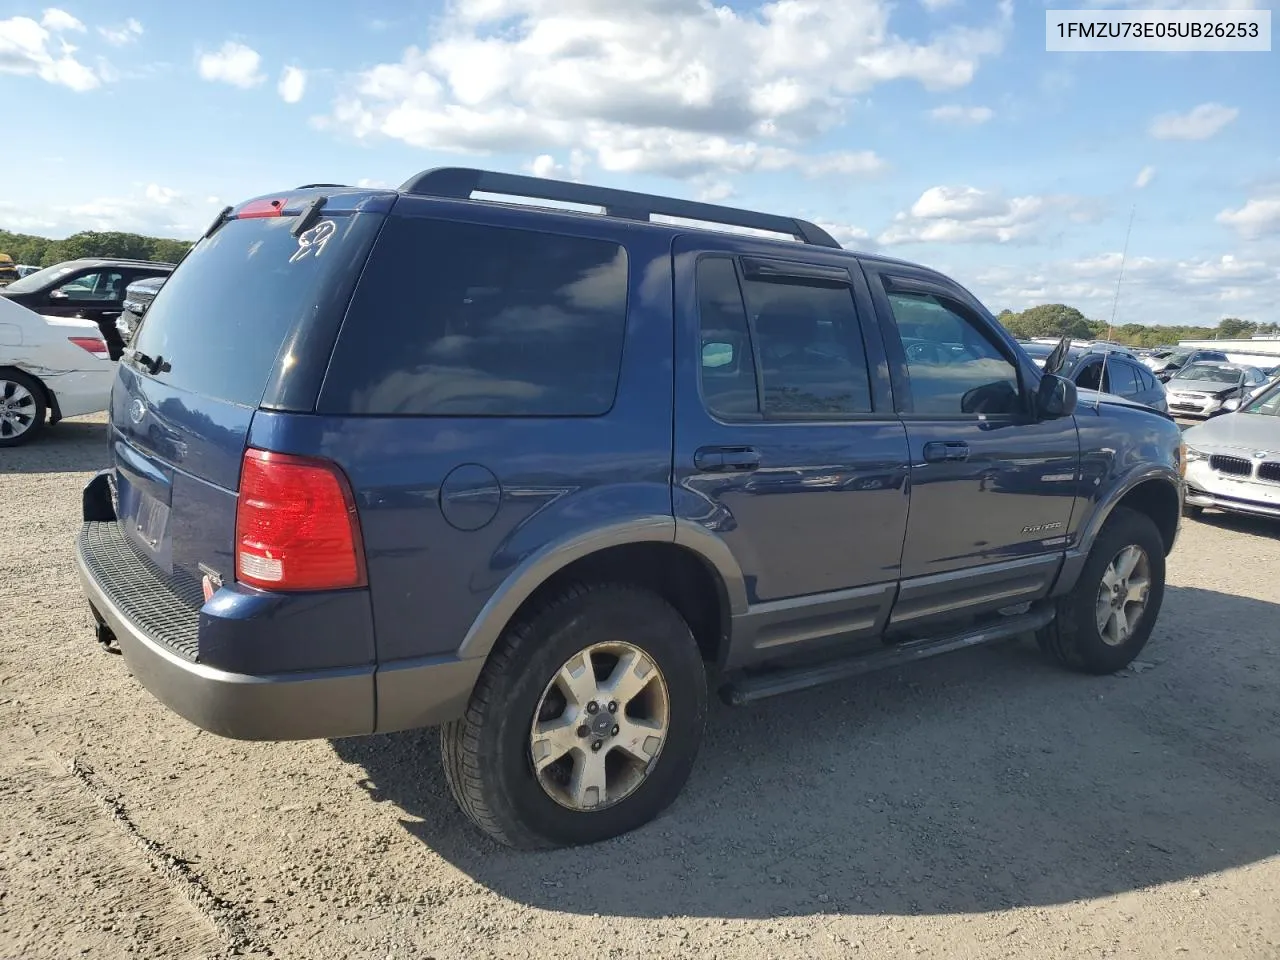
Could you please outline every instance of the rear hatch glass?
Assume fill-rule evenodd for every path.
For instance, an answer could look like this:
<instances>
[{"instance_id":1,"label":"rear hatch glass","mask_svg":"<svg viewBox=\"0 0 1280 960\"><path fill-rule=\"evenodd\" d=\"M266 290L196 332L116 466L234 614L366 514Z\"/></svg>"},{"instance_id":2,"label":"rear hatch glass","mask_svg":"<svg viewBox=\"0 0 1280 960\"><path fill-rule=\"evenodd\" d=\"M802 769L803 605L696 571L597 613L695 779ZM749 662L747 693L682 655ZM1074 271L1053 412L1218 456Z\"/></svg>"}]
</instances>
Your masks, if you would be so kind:
<instances>
[{"instance_id":1,"label":"rear hatch glass","mask_svg":"<svg viewBox=\"0 0 1280 960\"><path fill-rule=\"evenodd\" d=\"M295 237L296 216L231 219L197 245L167 280L141 319L112 395L113 454L120 521L145 556L167 574L199 580L203 571L231 582L235 507L242 458L255 409L295 371L297 344L328 329L328 346L313 344L325 363L356 278L384 218L383 212L326 211L312 227Z\"/></svg>"}]
</instances>

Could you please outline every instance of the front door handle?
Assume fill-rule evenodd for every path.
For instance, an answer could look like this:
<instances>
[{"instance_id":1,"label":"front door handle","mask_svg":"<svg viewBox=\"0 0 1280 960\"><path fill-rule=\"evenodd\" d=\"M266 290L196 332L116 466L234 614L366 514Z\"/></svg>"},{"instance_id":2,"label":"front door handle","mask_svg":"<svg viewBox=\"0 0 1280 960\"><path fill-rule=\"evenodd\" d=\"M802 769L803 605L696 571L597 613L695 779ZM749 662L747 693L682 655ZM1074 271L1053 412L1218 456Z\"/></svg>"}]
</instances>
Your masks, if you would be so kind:
<instances>
[{"instance_id":1,"label":"front door handle","mask_svg":"<svg viewBox=\"0 0 1280 960\"><path fill-rule=\"evenodd\" d=\"M759 452L752 447L740 447L725 446L721 447L703 447L694 453L694 464L697 469L706 472L751 471L759 468L761 461Z\"/></svg>"},{"instance_id":2,"label":"front door handle","mask_svg":"<svg viewBox=\"0 0 1280 960\"><path fill-rule=\"evenodd\" d=\"M936 441L926 443L923 450L924 460L930 463L953 461L966 461L969 456L969 448L967 443L962 441Z\"/></svg>"}]
</instances>

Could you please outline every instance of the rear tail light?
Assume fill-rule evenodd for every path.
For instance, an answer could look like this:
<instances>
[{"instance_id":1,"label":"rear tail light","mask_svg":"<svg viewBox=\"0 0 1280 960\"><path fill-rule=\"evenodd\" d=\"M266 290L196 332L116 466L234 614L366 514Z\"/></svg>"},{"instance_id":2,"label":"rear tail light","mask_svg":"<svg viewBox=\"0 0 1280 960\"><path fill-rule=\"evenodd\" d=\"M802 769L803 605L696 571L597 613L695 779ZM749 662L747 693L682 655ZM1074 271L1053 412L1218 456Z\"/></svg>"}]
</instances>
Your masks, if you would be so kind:
<instances>
[{"instance_id":1,"label":"rear tail light","mask_svg":"<svg viewBox=\"0 0 1280 960\"><path fill-rule=\"evenodd\" d=\"M249 448L244 455L236 520L236 580L251 586L276 591L330 590L363 586L367 582L359 523L349 484L337 466L330 462Z\"/></svg>"},{"instance_id":2,"label":"rear tail light","mask_svg":"<svg viewBox=\"0 0 1280 960\"><path fill-rule=\"evenodd\" d=\"M79 347L101 359L109 359L109 351L106 343L102 338L88 337L69 337L69 341Z\"/></svg>"}]
</instances>

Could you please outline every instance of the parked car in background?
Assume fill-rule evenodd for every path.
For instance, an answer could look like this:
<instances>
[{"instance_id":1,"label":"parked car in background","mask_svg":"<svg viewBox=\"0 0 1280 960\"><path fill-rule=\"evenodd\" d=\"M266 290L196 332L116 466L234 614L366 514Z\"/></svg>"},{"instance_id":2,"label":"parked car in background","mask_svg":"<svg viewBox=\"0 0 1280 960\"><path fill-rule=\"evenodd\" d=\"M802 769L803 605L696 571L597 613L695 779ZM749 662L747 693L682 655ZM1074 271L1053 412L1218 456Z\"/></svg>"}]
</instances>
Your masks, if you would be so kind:
<instances>
[{"instance_id":1,"label":"parked car in background","mask_svg":"<svg viewBox=\"0 0 1280 960\"><path fill-rule=\"evenodd\" d=\"M166 276L157 276L135 281L126 288L122 312L116 321L116 326L126 346L132 342L138 325L152 302L167 278Z\"/></svg>"},{"instance_id":2,"label":"parked car in background","mask_svg":"<svg viewBox=\"0 0 1280 960\"><path fill-rule=\"evenodd\" d=\"M1079 394L1073 382L1039 371L984 306L953 280L922 266L846 251L823 229L804 220L546 179L453 168L421 172L397 190L311 186L228 206L182 262L148 311L113 385L108 467L86 486L76 562L101 643L118 646L140 682L178 714L221 736L269 740L338 737L440 725L445 778L464 813L494 840L523 848L598 842L649 822L677 797L693 768L713 690L739 705L1029 631L1061 663L1089 673L1114 673L1140 653L1156 623L1181 509L1181 432L1167 417L1119 397ZM597 207L598 215L529 205L550 200ZM723 227L769 231L779 238L736 235Z\"/></svg>"},{"instance_id":3,"label":"parked car in background","mask_svg":"<svg viewBox=\"0 0 1280 960\"><path fill-rule=\"evenodd\" d=\"M1180 416L1212 417L1222 412L1226 403L1232 399L1241 400L1266 383L1266 378L1256 367L1226 363L1197 363L1181 369L1175 378L1166 384L1170 412Z\"/></svg>"},{"instance_id":4,"label":"parked car in background","mask_svg":"<svg viewBox=\"0 0 1280 960\"><path fill-rule=\"evenodd\" d=\"M1184 432L1187 455L1185 513L1197 517L1206 507L1236 513L1280 518L1280 383L1276 383L1247 401L1239 411L1226 413L1205 423L1194 426Z\"/></svg>"},{"instance_id":5,"label":"parked car in background","mask_svg":"<svg viewBox=\"0 0 1280 960\"><path fill-rule=\"evenodd\" d=\"M1134 357L1126 353L1075 348L1069 350L1064 365L1058 371L1059 375L1069 378L1080 388L1121 396L1165 413L1169 412L1165 387ZM1023 348L1041 369L1054 348L1043 343L1022 343Z\"/></svg>"},{"instance_id":6,"label":"parked car in background","mask_svg":"<svg viewBox=\"0 0 1280 960\"><path fill-rule=\"evenodd\" d=\"M1226 363L1230 360L1224 352L1213 350L1175 350L1162 358L1149 362L1148 365L1159 380L1164 383L1175 377L1179 371L1188 366L1199 363Z\"/></svg>"},{"instance_id":7,"label":"parked car in background","mask_svg":"<svg viewBox=\"0 0 1280 960\"><path fill-rule=\"evenodd\" d=\"M165 276L172 272L174 264L105 258L90 258L64 262L48 267L15 281L0 291L0 295L45 316L81 317L95 322L109 349L111 358L119 359L125 345L116 327L116 320L123 310L125 291L129 284L146 277Z\"/></svg>"},{"instance_id":8,"label":"parked car in background","mask_svg":"<svg viewBox=\"0 0 1280 960\"><path fill-rule=\"evenodd\" d=\"M17 265L15 265L11 257L5 254L0 254L0 287L3 287L21 278Z\"/></svg>"},{"instance_id":9,"label":"parked car in background","mask_svg":"<svg viewBox=\"0 0 1280 960\"><path fill-rule=\"evenodd\" d=\"M115 368L95 322L79 318L46 318L4 298L0 298L0 447L16 446L36 438L47 423L55 423L64 418L105 411Z\"/></svg>"}]
</instances>

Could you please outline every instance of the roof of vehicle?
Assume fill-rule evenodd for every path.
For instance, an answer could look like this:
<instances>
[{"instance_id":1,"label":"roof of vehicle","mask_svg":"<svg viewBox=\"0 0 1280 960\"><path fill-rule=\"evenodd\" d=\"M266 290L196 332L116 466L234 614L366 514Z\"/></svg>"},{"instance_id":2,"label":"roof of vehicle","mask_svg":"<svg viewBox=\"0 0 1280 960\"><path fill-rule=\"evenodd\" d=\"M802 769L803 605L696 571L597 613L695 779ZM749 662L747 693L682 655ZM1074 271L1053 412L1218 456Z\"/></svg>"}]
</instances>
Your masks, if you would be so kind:
<instances>
[{"instance_id":1,"label":"roof of vehicle","mask_svg":"<svg viewBox=\"0 0 1280 960\"><path fill-rule=\"evenodd\" d=\"M797 245L857 256L865 260L937 271L901 259L845 249L824 227L803 219L707 203L546 178L459 167L439 167L417 173L397 189L352 187L340 184L304 184L285 193L287 210L281 206L281 213L296 212L323 196L325 209L373 209L382 197L388 208L397 195L501 205L541 216L608 218L644 228L679 233L699 231L740 236L794 250ZM247 208L281 198L280 191L256 197L224 210L205 233L211 234L226 219ZM536 201L573 206L539 206Z\"/></svg>"},{"instance_id":2,"label":"roof of vehicle","mask_svg":"<svg viewBox=\"0 0 1280 960\"><path fill-rule=\"evenodd\" d=\"M84 266L139 266L170 270L176 266L174 263L127 258L99 257L87 257L62 262L54 266L73 266L77 268Z\"/></svg>"},{"instance_id":3,"label":"roof of vehicle","mask_svg":"<svg viewBox=\"0 0 1280 960\"><path fill-rule=\"evenodd\" d=\"M159 289L168 279L167 275L157 275L136 280L130 283L126 288L126 292L137 289L142 289L153 288Z\"/></svg>"}]
</instances>

